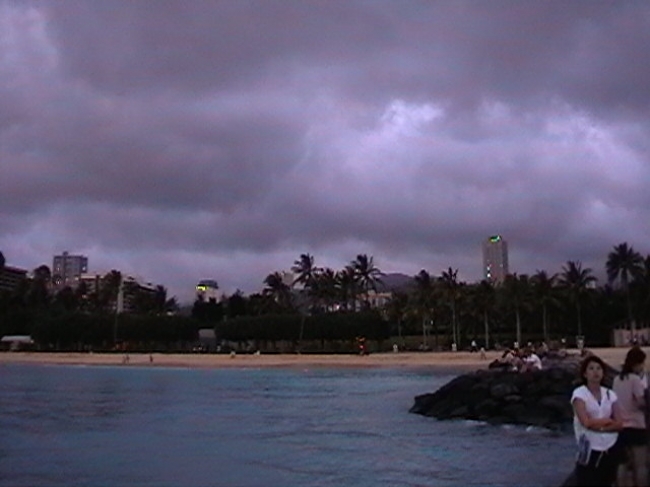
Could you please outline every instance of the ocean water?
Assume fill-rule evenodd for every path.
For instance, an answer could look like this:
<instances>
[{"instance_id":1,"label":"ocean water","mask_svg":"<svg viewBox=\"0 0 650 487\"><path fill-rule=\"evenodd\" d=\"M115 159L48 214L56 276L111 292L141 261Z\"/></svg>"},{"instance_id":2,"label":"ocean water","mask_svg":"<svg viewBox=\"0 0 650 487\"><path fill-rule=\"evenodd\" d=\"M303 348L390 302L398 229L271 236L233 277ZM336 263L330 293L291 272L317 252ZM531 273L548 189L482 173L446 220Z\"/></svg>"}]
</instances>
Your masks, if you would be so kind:
<instances>
[{"instance_id":1,"label":"ocean water","mask_svg":"<svg viewBox=\"0 0 650 487\"><path fill-rule=\"evenodd\" d=\"M12 364L0 366L0 487L91 486L185 486L280 487L303 486L325 487L354 486L559 486L572 468L575 448L572 436L536 428L492 426L470 421L440 421L408 413L415 395L433 391L450 380L452 376L404 369L185 369L178 368L53 366Z\"/></svg>"}]
</instances>

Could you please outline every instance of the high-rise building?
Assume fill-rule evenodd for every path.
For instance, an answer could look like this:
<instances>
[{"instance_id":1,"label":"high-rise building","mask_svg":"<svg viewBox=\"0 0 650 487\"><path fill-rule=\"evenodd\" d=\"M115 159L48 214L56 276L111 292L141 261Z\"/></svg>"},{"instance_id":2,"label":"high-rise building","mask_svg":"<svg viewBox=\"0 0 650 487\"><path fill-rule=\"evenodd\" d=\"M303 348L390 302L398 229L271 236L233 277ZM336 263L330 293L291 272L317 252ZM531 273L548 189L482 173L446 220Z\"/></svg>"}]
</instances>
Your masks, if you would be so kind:
<instances>
[{"instance_id":1,"label":"high-rise building","mask_svg":"<svg viewBox=\"0 0 650 487\"><path fill-rule=\"evenodd\" d=\"M483 265L483 277L494 284L504 282L505 276L509 273L508 264L508 249L507 242L503 239L501 235L493 235L488 238L482 243Z\"/></svg>"},{"instance_id":2,"label":"high-rise building","mask_svg":"<svg viewBox=\"0 0 650 487\"><path fill-rule=\"evenodd\" d=\"M52 270L52 281L55 287L61 288L68 286L75 287L78 285L81 275L88 273L88 257L81 255L70 255L67 251L60 255L54 256Z\"/></svg>"},{"instance_id":3,"label":"high-rise building","mask_svg":"<svg viewBox=\"0 0 650 487\"><path fill-rule=\"evenodd\" d=\"M0 291L12 291L18 287L27 277L28 270L22 269L5 265L5 266L0 267Z\"/></svg>"},{"instance_id":4,"label":"high-rise building","mask_svg":"<svg viewBox=\"0 0 650 487\"><path fill-rule=\"evenodd\" d=\"M212 279L202 279L196 286L196 297L206 302L220 302L219 287L217 281Z\"/></svg>"},{"instance_id":5,"label":"high-rise building","mask_svg":"<svg viewBox=\"0 0 650 487\"><path fill-rule=\"evenodd\" d=\"M159 291L158 286L146 281L142 278L126 274L120 273L121 281L116 293L110 296L108 305L111 310L115 310L118 313L130 313L137 312L143 301L148 301L147 306L154 299ZM98 293L105 289L107 276L111 273L95 273L82 274L79 279L79 284L83 283L85 291L84 299L94 293Z\"/></svg>"}]
</instances>

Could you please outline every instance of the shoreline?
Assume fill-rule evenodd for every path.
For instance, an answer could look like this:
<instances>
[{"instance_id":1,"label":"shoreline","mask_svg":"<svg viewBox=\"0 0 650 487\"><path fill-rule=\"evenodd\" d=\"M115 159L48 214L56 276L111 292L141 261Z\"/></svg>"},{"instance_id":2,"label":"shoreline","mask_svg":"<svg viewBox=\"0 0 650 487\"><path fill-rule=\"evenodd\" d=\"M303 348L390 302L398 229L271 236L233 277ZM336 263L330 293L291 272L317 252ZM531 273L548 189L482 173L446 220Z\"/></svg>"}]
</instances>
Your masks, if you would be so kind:
<instances>
[{"instance_id":1,"label":"shoreline","mask_svg":"<svg viewBox=\"0 0 650 487\"><path fill-rule=\"evenodd\" d=\"M314 368L350 368L379 369L384 368L420 370L432 370L454 374L459 374L487 367L490 362L500 353L496 352L486 354L487 358L482 361L477 353L461 352L398 352L374 353L366 356L339 354L237 354L234 357L228 354L174 353L151 353L146 353L128 352L128 362L124 362L127 354L120 352L105 353L73 352L37 352L15 351L0 353L0 366L10 364L104 366L141 367L165 367L199 369L218 369L231 368L248 369L271 368L299 369Z\"/></svg>"},{"instance_id":2,"label":"shoreline","mask_svg":"<svg viewBox=\"0 0 650 487\"><path fill-rule=\"evenodd\" d=\"M373 353L366 356L338 354L236 354L233 358L229 354L169 353L151 353L145 353L128 352L128 362L124 362L126 354L121 352L105 353L79 352L44 352L22 351L0 352L0 365L13 364L68 365L101 366L118 366L131 367L135 366L197 368L379 368L403 368L455 373L459 374L487 368L490 362L501 356L501 352L491 350L486 352L486 359L481 359L479 353L461 352L393 352ZM614 367L620 367L629 348L599 348L590 350ZM568 354L577 354L578 350L568 350ZM644 347L647 354L650 347Z\"/></svg>"}]
</instances>

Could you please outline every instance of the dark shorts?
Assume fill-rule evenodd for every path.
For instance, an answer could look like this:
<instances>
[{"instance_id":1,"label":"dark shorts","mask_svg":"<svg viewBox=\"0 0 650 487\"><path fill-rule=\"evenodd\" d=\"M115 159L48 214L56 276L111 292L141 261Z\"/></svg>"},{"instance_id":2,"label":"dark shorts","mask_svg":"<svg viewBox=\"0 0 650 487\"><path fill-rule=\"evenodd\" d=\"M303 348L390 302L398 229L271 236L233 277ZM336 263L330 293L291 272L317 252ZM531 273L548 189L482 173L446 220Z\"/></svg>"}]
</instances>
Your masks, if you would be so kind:
<instances>
[{"instance_id":1,"label":"dark shorts","mask_svg":"<svg viewBox=\"0 0 650 487\"><path fill-rule=\"evenodd\" d=\"M644 445L648 444L648 433L646 429L632 428L625 428L619 432L618 442L621 446L628 447Z\"/></svg>"},{"instance_id":2,"label":"dark shorts","mask_svg":"<svg viewBox=\"0 0 650 487\"><path fill-rule=\"evenodd\" d=\"M603 452L592 450L590 456L588 465L576 464L576 469L577 485L587 487L611 487L616 477L616 470L619 462L614 453L614 446L609 451Z\"/></svg>"}]
</instances>

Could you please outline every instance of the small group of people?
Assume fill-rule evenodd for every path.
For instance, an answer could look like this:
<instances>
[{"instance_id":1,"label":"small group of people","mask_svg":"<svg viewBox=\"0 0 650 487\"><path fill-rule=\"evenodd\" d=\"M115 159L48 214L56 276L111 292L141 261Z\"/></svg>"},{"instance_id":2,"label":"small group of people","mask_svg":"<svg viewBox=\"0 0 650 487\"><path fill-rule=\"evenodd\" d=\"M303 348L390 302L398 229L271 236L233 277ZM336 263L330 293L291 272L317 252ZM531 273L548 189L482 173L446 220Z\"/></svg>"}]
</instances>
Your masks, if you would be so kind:
<instances>
[{"instance_id":1,"label":"small group of people","mask_svg":"<svg viewBox=\"0 0 650 487\"><path fill-rule=\"evenodd\" d=\"M611 389L603 385L606 369L605 363L596 355L589 355L581 362L580 371L582 384L574 390L571 399L574 415L574 430L578 447L576 466L577 484L583 486L648 487L648 437L646 417L647 405L647 381L644 373L646 354L640 347L634 346L628 351L620 373L614 379Z\"/></svg>"},{"instance_id":2,"label":"small group of people","mask_svg":"<svg viewBox=\"0 0 650 487\"><path fill-rule=\"evenodd\" d=\"M525 372L538 370L542 370L543 366L540 358L532 347L533 346L528 346L524 349L514 348L509 348L504 351L501 358L497 359L497 366L507 370L519 372Z\"/></svg>"}]
</instances>

